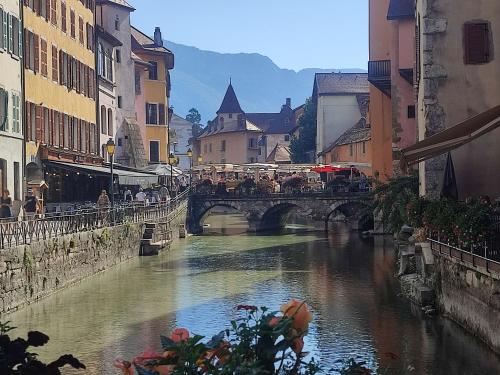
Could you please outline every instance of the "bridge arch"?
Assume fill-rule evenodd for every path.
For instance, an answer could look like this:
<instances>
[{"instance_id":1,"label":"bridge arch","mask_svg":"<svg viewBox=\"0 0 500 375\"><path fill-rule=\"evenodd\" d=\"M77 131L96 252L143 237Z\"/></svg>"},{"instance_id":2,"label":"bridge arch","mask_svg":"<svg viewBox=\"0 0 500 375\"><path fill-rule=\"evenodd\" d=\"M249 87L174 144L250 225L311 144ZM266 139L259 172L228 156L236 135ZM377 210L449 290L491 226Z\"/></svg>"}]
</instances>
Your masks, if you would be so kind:
<instances>
[{"instance_id":1,"label":"bridge arch","mask_svg":"<svg viewBox=\"0 0 500 375\"><path fill-rule=\"evenodd\" d=\"M359 230L366 230L373 229L374 218L372 206L363 201L356 201L353 200L349 201L340 201L330 206L330 212L326 215L325 224L327 229L330 221L335 215L341 214L350 225L351 225L352 229Z\"/></svg>"},{"instance_id":2,"label":"bridge arch","mask_svg":"<svg viewBox=\"0 0 500 375\"><path fill-rule=\"evenodd\" d=\"M217 202L212 203L207 201L200 209L197 215L194 219L196 223L201 229L203 232L203 225L205 221L210 215L214 209L219 208L224 208L229 209L239 214L244 217L247 221L249 225L248 218L248 213L237 205L229 203Z\"/></svg>"},{"instance_id":3,"label":"bridge arch","mask_svg":"<svg viewBox=\"0 0 500 375\"><path fill-rule=\"evenodd\" d=\"M295 203L288 202L284 202L273 205L265 211L261 218L258 230L261 231L281 229L285 227L290 216L293 211L300 210L300 212L307 212L304 208Z\"/></svg>"}]
</instances>

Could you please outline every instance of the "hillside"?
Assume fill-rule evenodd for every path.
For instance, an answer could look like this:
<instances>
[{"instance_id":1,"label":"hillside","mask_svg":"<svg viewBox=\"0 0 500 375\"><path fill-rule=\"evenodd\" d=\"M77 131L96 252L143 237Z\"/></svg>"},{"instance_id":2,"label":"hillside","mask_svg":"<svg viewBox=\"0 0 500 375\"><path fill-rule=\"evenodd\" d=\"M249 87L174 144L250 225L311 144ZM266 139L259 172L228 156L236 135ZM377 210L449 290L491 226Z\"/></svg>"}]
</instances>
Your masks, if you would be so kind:
<instances>
[{"instance_id":1,"label":"hillside","mask_svg":"<svg viewBox=\"0 0 500 375\"><path fill-rule=\"evenodd\" d=\"M248 112L271 112L278 111L287 97L292 97L292 106L298 106L304 103L305 99L311 95L315 72L333 71L333 69L326 70L318 69L306 69L298 72L280 68L268 57L257 54L225 54L201 50L197 48L166 41L166 46L175 53L175 69L171 72L172 80L172 94L171 103L175 112L181 116L185 116L190 108L195 107L201 112L203 124L214 117L226 90L230 76L243 109ZM359 72L359 69L340 69L347 72Z\"/></svg>"}]
</instances>

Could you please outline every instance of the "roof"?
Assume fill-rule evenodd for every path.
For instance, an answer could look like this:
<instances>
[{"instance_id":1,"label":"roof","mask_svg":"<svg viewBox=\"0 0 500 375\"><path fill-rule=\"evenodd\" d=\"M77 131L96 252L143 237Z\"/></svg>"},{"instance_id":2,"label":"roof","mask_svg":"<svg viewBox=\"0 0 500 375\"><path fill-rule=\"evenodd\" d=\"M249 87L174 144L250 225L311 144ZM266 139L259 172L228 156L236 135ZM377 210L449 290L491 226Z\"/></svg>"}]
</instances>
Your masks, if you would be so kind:
<instances>
[{"instance_id":1,"label":"roof","mask_svg":"<svg viewBox=\"0 0 500 375\"><path fill-rule=\"evenodd\" d=\"M314 90L314 95L328 95L351 94L362 94L369 93L368 73L316 73L315 77Z\"/></svg>"},{"instance_id":2,"label":"roof","mask_svg":"<svg viewBox=\"0 0 500 375\"><path fill-rule=\"evenodd\" d=\"M388 20L394 20L414 18L415 16L415 0L391 0L389 6L387 17Z\"/></svg>"},{"instance_id":3,"label":"roof","mask_svg":"<svg viewBox=\"0 0 500 375\"><path fill-rule=\"evenodd\" d=\"M257 132L261 133L263 131L259 127L248 120L245 120L244 127L236 127L226 126L221 128L217 118L212 121L211 124L204 128L203 132L197 138L203 138L214 135L218 134L240 132L244 132L248 131L253 132Z\"/></svg>"},{"instance_id":4,"label":"roof","mask_svg":"<svg viewBox=\"0 0 500 375\"><path fill-rule=\"evenodd\" d=\"M277 144L273 150L266 159L266 162L274 163L278 164L291 163L292 159L291 156L291 152L289 148L283 145L279 144Z\"/></svg>"},{"instance_id":5,"label":"roof","mask_svg":"<svg viewBox=\"0 0 500 375\"><path fill-rule=\"evenodd\" d=\"M295 119L293 112L287 113L285 108L281 113L247 113L246 115L249 120L256 125L261 129L267 134L289 134L296 124Z\"/></svg>"},{"instance_id":6,"label":"roof","mask_svg":"<svg viewBox=\"0 0 500 375\"><path fill-rule=\"evenodd\" d=\"M137 10L129 4L128 3L127 1L123 0L97 0L96 3L97 4L104 4L108 3L126 8L132 11L133 11Z\"/></svg>"},{"instance_id":7,"label":"roof","mask_svg":"<svg viewBox=\"0 0 500 375\"><path fill-rule=\"evenodd\" d=\"M348 130L344 133L334 142L327 148L321 153L323 154L332 150L336 147L349 144L367 141L371 139L371 127L361 127L357 123L355 126Z\"/></svg>"},{"instance_id":8,"label":"roof","mask_svg":"<svg viewBox=\"0 0 500 375\"><path fill-rule=\"evenodd\" d=\"M191 128L193 125L192 123L174 113L172 116L170 123L170 126L173 127L182 127L182 126Z\"/></svg>"},{"instance_id":9,"label":"roof","mask_svg":"<svg viewBox=\"0 0 500 375\"><path fill-rule=\"evenodd\" d=\"M234 90L234 89L231 82L228 87L225 95L221 105L218 111L217 110L217 114L226 113L226 114L233 113L244 113L240 105Z\"/></svg>"},{"instance_id":10,"label":"roof","mask_svg":"<svg viewBox=\"0 0 500 375\"><path fill-rule=\"evenodd\" d=\"M161 53L174 54L170 50L162 46L157 46L154 41L154 40L133 26L131 26L132 46L133 49L140 48L146 51L153 52Z\"/></svg>"},{"instance_id":11,"label":"roof","mask_svg":"<svg viewBox=\"0 0 500 375\"><path fill-rule=\"evenodd\" d=\"M142 59L133 52L131 52L131 56L132 60L136 63L144 66L151 67L152 65L152 64Z\"/></svg>"},{"instance_id":12,"label":"roof","mask_svg":"<svg viewBox=\"0 0 500 375\"><path fill-rule=\"evenodd\" d=\"M108 42L111 46L115 47L122 46L122 42L106 31L105 29L98 25L96 25L96 29L98 37Z\"/></svg>"}]
</instances>

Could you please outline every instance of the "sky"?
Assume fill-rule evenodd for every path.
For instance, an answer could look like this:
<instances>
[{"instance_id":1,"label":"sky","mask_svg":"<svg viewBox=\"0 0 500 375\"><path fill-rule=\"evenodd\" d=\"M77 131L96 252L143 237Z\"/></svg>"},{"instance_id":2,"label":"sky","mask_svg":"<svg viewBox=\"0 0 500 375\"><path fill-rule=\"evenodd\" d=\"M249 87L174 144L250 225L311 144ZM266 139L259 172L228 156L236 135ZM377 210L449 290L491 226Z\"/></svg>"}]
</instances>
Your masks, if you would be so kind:
<instances>
[{"instance_id":1,"label":"sky","mask_svg":"<svg viewBox=\"0 0 500 375\"><path fill-rule=\"evenodd\" d=\"M164 39L206 50L224 53L258 53L270 57L279 67L297 70L305 68L359 68L366 69L368 57L368 0L126 0L137 9L132 15L132 23L148 35L153 35L154 27L160 25Z\"/></svg>"}]
</instances>

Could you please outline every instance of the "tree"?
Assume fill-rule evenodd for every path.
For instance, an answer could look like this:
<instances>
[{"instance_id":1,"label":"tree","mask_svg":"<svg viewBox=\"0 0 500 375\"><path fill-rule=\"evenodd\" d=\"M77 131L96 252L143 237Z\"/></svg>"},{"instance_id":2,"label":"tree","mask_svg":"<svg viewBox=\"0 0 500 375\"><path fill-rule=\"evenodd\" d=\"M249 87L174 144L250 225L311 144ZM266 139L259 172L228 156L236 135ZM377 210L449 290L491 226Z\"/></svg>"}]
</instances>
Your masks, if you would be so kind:
<instances>
[{"instance_id":1,"label":"tree","mask_svg":"<svg viewBox=\"0 0 500 375\"><path fill-rule=\"evenodd\" d=\"M201 116L197 109L195 108L191 108L189 111L187 117L186 115L186 120L192 123L193 124L200 124L201 122Z\"/></svg>"},{"instance_id":2,"label":"tree","mask_svg":"<svg viewBox=\"0 0 500 375\"><path fill-rule=\"evenodd\" d=\"M294 136L291 141L291 145L290 145L292 156L293 163L304 163L309 162L307 154L311 152L315 153L317 128L317 110L315 102L310 98L306 100L303 116L298 120L298 137Z\"/></svg>"}]
</instances>

